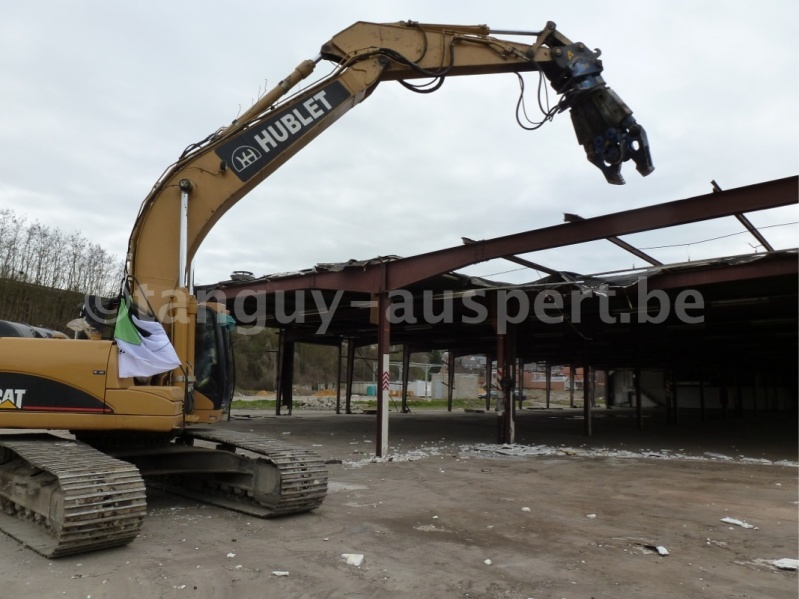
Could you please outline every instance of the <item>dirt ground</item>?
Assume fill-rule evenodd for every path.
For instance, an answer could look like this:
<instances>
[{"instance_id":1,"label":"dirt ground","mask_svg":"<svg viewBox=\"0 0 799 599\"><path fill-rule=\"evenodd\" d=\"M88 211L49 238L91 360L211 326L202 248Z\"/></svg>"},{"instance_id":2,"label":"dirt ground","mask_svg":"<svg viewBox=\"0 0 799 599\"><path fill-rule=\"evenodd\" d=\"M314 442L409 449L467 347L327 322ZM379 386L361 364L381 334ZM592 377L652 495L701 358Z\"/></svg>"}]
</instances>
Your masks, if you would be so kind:
<instances>
[{"instance_id":1,"label":"dirt ground","mask_svg":"<svg viewBox=\"0 0 799 599\"><path fill-rule=\"evenodd\" d=\"M497 425L495 413L391 412L389 459L374 460L374 416L296 410L292 416L276 417L270 412L237 410L223 427L277 437L294 444L314 447L330 465L329 493L322 507L312 513L274 520L262 520L153 491L148 494L149 512L141 536L127 547L57 560L43 559L5 536L0 537L0 597L139 598L472 598L476 599L577 598L797 598L797 572L775 568L773 560L798 557L797 414L760 413L749 420L712 415L703 423L694 415L683 415L678 425L666 425L658 413L647 413L643 432L637 429L631 412L597 409L592 438L584 437L580 410L525 410L518 414L517 446L495 446ZM346 563L344 553L364 556L359 566ZM727 516L753 527L721 522Z\"/></svg>"}]
</instances>

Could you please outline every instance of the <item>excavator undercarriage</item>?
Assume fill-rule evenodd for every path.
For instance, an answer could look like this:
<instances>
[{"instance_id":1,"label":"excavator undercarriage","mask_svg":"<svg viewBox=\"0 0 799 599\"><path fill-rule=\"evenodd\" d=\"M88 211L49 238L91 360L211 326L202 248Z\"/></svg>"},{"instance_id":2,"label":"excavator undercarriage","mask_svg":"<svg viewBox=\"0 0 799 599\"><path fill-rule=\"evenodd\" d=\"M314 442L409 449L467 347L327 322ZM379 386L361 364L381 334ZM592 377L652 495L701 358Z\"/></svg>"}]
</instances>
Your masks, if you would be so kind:
<instances>
[{"instance_id":1,"label":"excavator undercarriage","mask_svg":"<svg viewBox=\"0 0 799 599\"><path fill-rule=\"evenodd\" d=\"M214 505L264 518L269 518L309 511L321 506L327 491L327 469L320 456L313 451L257 435L226 430L206 429L190 429L178 436L173 443L165 447L117 451L110 450L110 454L137 465L149 484L167 491Z\"/></svg>"},{"instance_id":2,"label":"excavator undercarriage","mask_svg":"<svg viewBox=\"0 0 799 599\"><path fill-rule=\"evenodd\" d=\"M85 439L95 445L47 434L8 435L0 440L0 530L44 556L50 558L124 545L138 537L146 511L145 484L207 503L264 518L281 516L309 511L320 506L327 492L327 469L320 457L312 451L251 434L219 430L198 429L184 432L171 442L128 445L120 442L126 435L86 435Z\"/></svg>"},{"instance_id":3,"label":"excavator undercarriage","mask_svg":"<svg viewBox=\"0 0 799 599\"><path fill-rule=\"evenodd\" d=\"M146 513L145 484L137 468L82 443L50 435L6 435L0 442L0 530L46 557L58 557L127 544L138 536Z\"/></svg>"}]
</instances>

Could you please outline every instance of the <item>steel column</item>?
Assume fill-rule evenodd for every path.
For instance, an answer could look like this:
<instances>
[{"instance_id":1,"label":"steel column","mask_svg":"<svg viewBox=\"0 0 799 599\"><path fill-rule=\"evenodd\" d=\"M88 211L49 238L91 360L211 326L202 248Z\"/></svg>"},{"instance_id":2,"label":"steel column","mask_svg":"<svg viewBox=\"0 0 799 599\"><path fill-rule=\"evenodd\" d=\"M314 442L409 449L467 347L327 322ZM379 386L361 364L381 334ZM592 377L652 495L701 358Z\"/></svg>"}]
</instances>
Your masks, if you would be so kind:
<instances>
[{"instance_id":1,"label":"steel column","mask_svg":"<svg viewBox=\"0 0 799 599\"><path fill-rule=\"evenodd\" d=\"M376 445L376 457L384 457L388 452L388 411L390 371L390 325L388 317L389 300L387 291L377 294L378 314L378 355L377 408Z\"/></svg>"},{"instance_id":2,"label":"steel column","mask_svg":"<svg viewBox=\"0 0 799 599\"><path fill-rule=\"evenodd\" d=\"M642 399L641 376L641 370L640 366L636 365L634 371L634 383L636 407L636 421L638 430L643 430L643 418Z\"/></svg>"},{"instance_id":3,"label":"steel column","mask_svg":"<svg viewBox=\"0 0 799 599\"><path fill-rule=\"evenodd\" d=\"M346 386L345 409L345 414L351 414L351 402L353 391L354 370L356 347L354 339L350 338L347 344L347 363Z\"/></svg>"},{"instance_id":4,"label":"steel column","mask_svg":"<svg viewBox=\"0 0 799 599\"><path fill-rule=\"evenodd\" d=\"M484 386L486 391L485 406L486 411L490 410L491 397L492 385L492 356L486 353L486 381Z\"/></svg>"},{"instance_id":5,"label":"steel column","mask_svg":"<svg viewBox=\"0 0 799 599\"><path fill-rule=\"evenodd\" d=\"M592 426L591 387L589 383L589 379L590 367L587 359L585 359L583 367L583 401L584 423L584 432L586 436L592 436Z\"/></svg>"},{"instance_id":6,"label":"steel column","mask_svg":"<svg viewBox=\"0 0 799 599\"><path fill-rule=\"evenodd\" d=\"M452 410L454 389L455 373L455 356L454 351L450 349L448 352L448 399L447 408L450 413Z\"/></svg>"},{"instance_id":7,"label":"steel column","mask_svg":"<svg viewBox=\"0 0 799 599\"><path fill-rule=\"evenodd\" d=\"M338 348L336 388L336 414L340 414L341 398L341 373L342 369L343 347L343 339L339 339Z\"/></svg>"},{"instance_id":8,"label":"steel column","mask_svg":"<svg viewBox=\"0 0 799 599\"><path fill-rule=\"evenodd\" d=\"M278 334L278 346L275 373L275 393L276 397L275 408L275 414L280 416L281 412L280 408L282 399L282 389L283 367L285 352L286 334L285 330L281 329Z\"/></svg>"},{"instance_id":9,"label":"steel column","mask_svg":"<svg viewBox=\"0 0 799 599\"><path fill-rule=\"evenodd\" d=\"M410 413L407 402L409 378L410 362L411 350L409 344L403 344L402 371L402 386L401 413ZM427 372L425 372L425 377L427 377Z\"/></svg>"},{"instance_id":10,"label":"steel column","mask_svg":"<svg viewBox=\"0 0 799 599\"><path fill-rule=\"evenodd\" d=\"M574 399L575 373L575 366L572 364L569 365L570 377L570 390L569 394L570 398L570 409L575 407Z\"/></svg>"},{"instance_id":11,"label":"steel column","mask_svg":"<svg viewBox=\"0 0 799 599\"><path fill-rule=\"evenodd\" d=\"M508 379L513 375L513 335L511 329L505 334L497 334L497 376L501 394L498 405L499 443L511 444L515 442L515 430L513 414L512 385L508 385Z\"/></svg>"}]
</instances>

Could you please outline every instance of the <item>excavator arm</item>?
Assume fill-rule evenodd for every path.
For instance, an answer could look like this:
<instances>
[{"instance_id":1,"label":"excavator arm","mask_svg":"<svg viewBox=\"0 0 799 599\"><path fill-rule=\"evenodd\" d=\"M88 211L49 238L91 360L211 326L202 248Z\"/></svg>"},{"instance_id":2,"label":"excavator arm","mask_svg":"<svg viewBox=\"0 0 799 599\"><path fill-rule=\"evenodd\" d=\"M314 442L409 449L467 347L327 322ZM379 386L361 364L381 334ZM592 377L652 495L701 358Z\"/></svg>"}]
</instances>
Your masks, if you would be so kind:
<instances>
[{"instance_id":1,"label":"excavator arm","mask_svg":"<svg viewBox=\"0 0 799 599\"><path fill-rule=\"evenodd\" d=\"M582 42L574 43L559 32L554 22L548 22L543 31L531 32L496 31L500 33L536 35L536 43L529 45L500 40L491 36L492 30L486 26L460 26L421 24L409 21L390 25L358 23L343 31L322 47L322 57L345 67L368 56L381 55L384 67L378 79L403 81L416 78L436 77L440 86L446 76L473 75L509 72L540 71L546 76L553 88L563 98L551 113L570 110L576 134L590 161L600 168L610 184L624 184L620 171L622 162L632 159L644 177L654 170L645 133L632 117L632 112L616 94L607 87L601 75L602 67L599 50L590 51ZM406 37L391 47L385 47L385 39L400 40L394 34L397 27L405 29ZM420 32L415 38L406 35L409 28Z\"/></svg>"},{"instance_id":2,"label":"excavator arm","mask_svg":"<svg viewBox=\"0 0 799 599\"><path fill-rule=\"evenodd\" d=\"M570 110L578 142L584 147L588 160L600 168L610 183L622 184L621 163L632 158L642 176L653 171L646 134L632 116L632 112L604 82L599 52L568 40L551 22L540 32L529 32L536 39L531 45L492 37L492 33L521 34L513 31L494 32L486 26L459 26L405 22L386 24L357 22L325 43L316 59L305 61L236 120L188 149L159 179L143 203L129 241L128 272L147 293L149 303L156 312L176 299L167 291L186 287L191 261L208 232L228 209L345 113L372 93L380 82L395 80L417 91L435 91L446 77L495 73L541 72L560 96L559 104L548 110L544 120L550 120L555 113ZM337 64L332 73L284 101L279 99L312 73L320 59ZM418 79L433 80L430 84L417 86L409 82Z\"/></svg>"}]
</instances>

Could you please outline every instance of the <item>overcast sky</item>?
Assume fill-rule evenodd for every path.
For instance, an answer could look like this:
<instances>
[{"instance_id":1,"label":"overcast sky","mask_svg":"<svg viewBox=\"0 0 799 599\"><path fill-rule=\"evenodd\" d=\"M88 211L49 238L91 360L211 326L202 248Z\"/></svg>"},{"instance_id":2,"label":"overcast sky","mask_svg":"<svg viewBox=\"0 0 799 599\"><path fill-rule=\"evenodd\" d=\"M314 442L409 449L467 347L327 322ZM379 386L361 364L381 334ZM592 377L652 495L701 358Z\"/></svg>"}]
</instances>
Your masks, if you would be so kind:
<instances>
[{"instance_id":1,"label":"overcast sky","mask_svg":"<svg viewBox=\"0 0 799 599\"><path fill-rule=\"evenodd\" d=\"M213 2L205 0L116 2L39 0L35 2L0 0L0 145L0 207L65 232L77 231L122 259L138 207L164 169L189 145L229 122L336 33L357 21L486 24L495 29L538 30L551 19L567 37L602 50L605 78L647 130L657 171L643 179L629 162L623 168L627 186L609 186L578 145L567 113L535 132L523 131L514 120L519 88L514 74L450 78L437 93L419 96L389 81L230 210L206 239L195 263L198 284L225 280L233 270L249 270L258 275L302 269L316 264L391 255L407 256L461 244L461 237L484 239L562 223L564 211L590 217L709 193L714 178L724 190L798 174L799 22L796 0L646 0L548 2L518 1L377 1ZM640 248L692 243L647 251L665 263L752 252L755 241L732 216L726 220L625 238ZM525 256L553 268L590 273L643 265L640 260L605 241ZM776 248L796 247L799 212L795 207L749 215ZM507 262L494 261L467 269L468 273L516 283L536 279L540 275ZM528 90L534 90L535 76L527 75ZM323 62L314 75L330 72Z\"/></svg>"}]
</instances>

